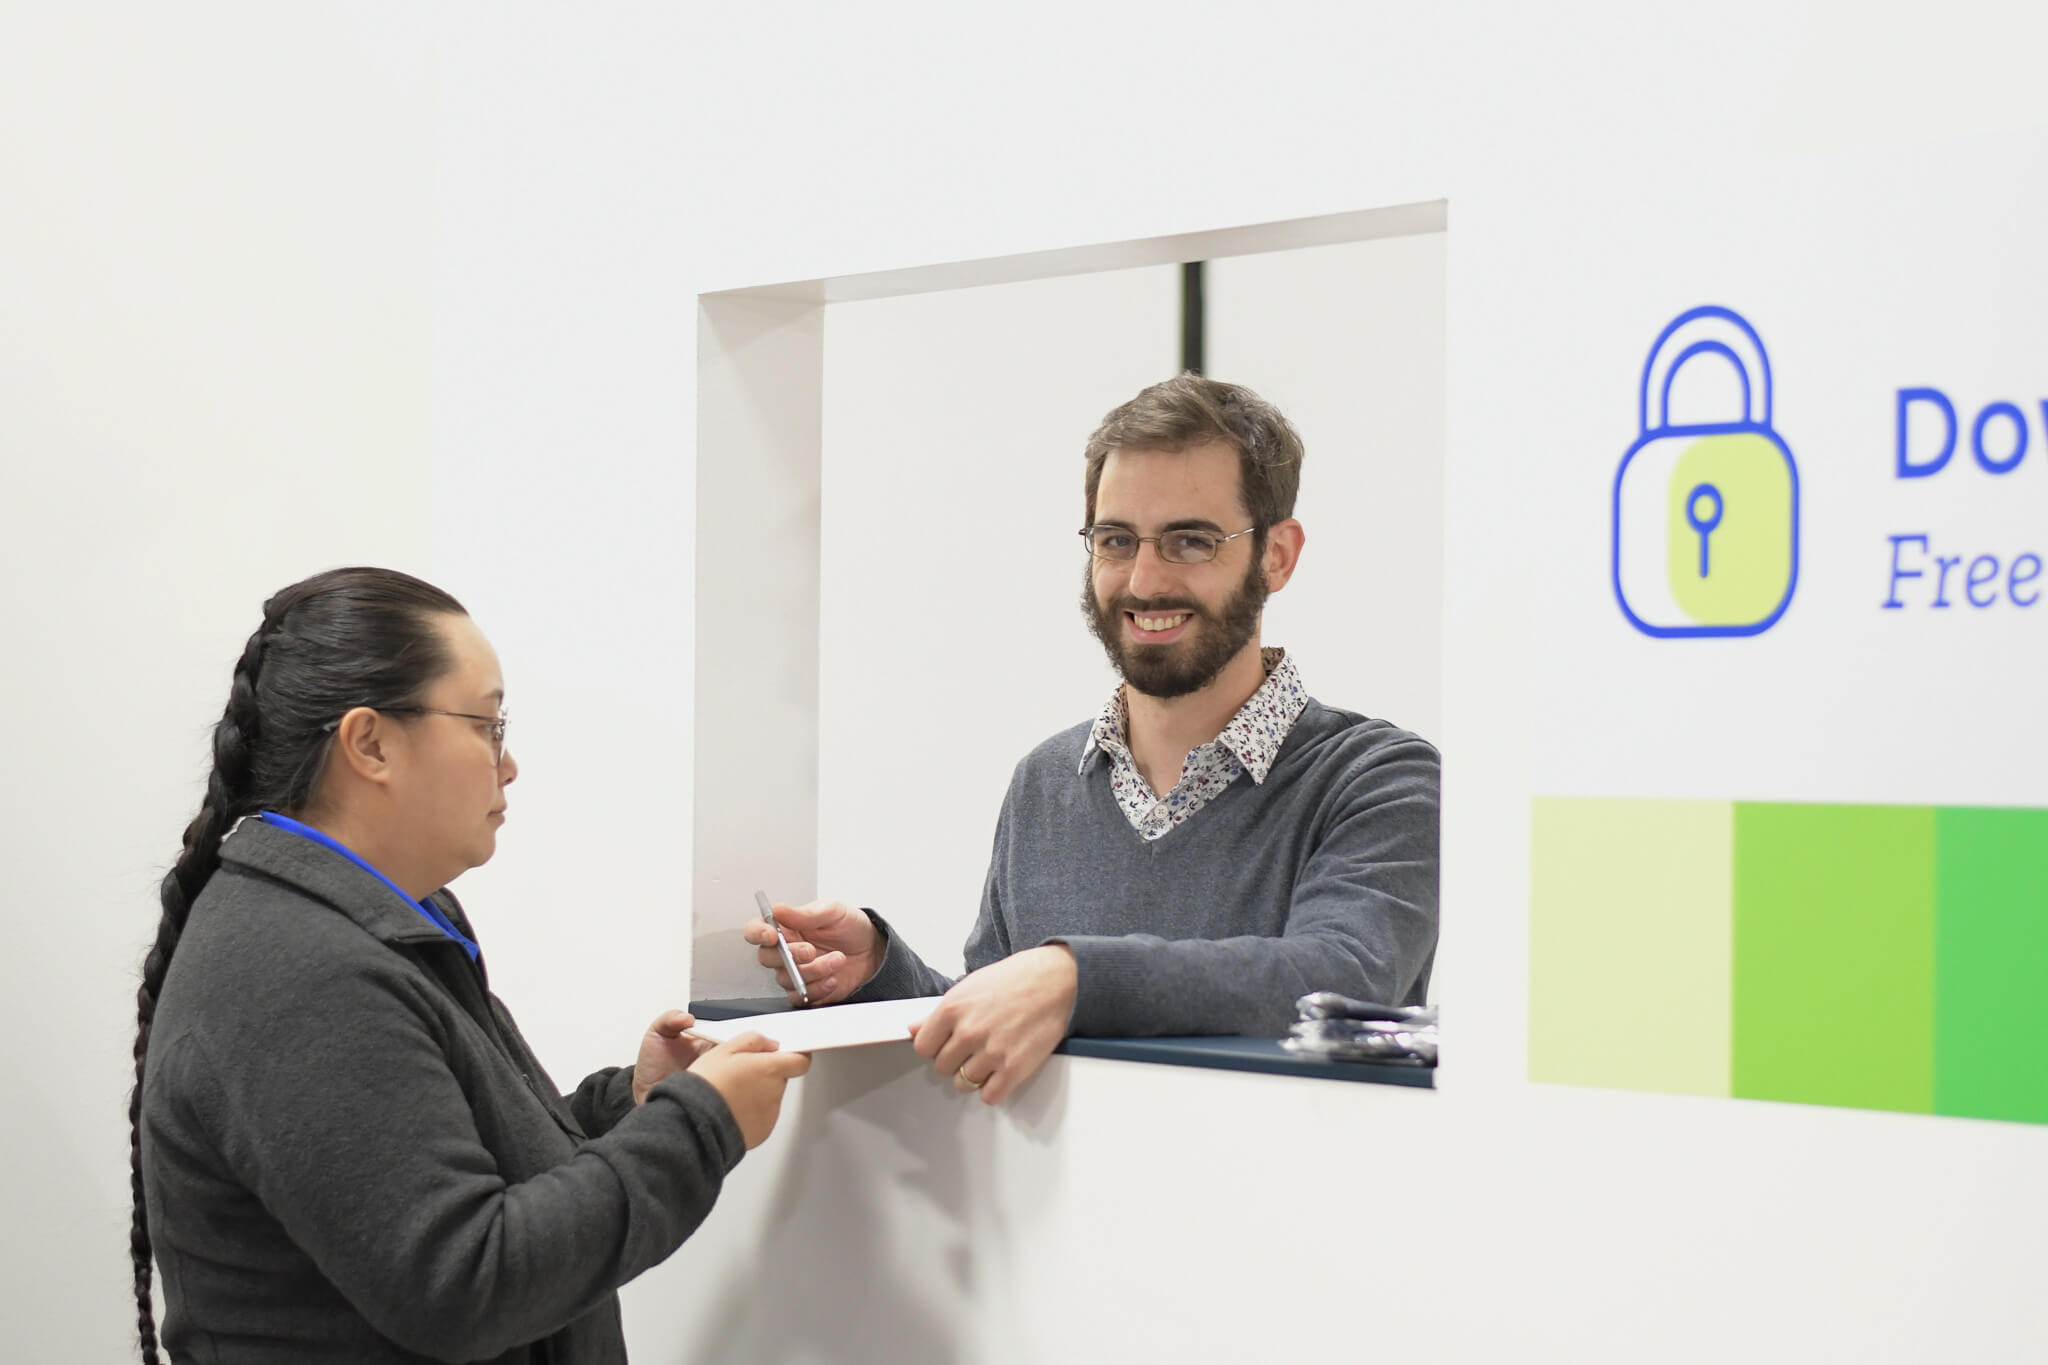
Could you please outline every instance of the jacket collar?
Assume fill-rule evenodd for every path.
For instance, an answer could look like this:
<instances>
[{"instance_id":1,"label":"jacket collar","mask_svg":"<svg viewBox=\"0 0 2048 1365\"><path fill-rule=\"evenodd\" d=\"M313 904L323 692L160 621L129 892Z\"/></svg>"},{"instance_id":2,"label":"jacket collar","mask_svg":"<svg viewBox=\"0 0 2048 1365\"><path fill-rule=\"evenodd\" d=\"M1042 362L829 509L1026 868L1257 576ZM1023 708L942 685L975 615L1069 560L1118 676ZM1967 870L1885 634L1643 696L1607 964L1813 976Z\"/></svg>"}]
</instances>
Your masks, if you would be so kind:
<instances>
[{"instance_id":1,"label":"jacket collar","mask_svg":"<svg viewBox=\"0 0 2048 1365\"><path fill-rule=\"evenodd\" d=\"M413 945L435 943L456 945L415 907L373 875L342 856L303 837L255 819L244 819L224 840L219 851L222 864L252 871L287 885L331 906L376 938L387 943ZM430 897L467 936L475 937L453 896L444 888Z\"/></svg>"}]
</instances>

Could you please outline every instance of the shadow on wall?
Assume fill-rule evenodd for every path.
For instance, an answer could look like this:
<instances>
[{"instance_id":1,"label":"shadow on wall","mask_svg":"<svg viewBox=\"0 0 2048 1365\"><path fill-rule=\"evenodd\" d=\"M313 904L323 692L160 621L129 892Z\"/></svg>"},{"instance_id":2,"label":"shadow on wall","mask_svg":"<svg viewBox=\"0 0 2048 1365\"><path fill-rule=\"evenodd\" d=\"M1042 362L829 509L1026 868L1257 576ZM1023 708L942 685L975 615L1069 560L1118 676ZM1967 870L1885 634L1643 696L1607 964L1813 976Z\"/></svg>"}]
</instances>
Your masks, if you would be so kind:
<instances>
[{"instance_id":1,"label":"shadow on wall","mask_svg":"<svg viewBox=\"0 0 2048 1365\"><path fill-rule=\"evenodd\" d=\"M691 1365L721 1365L730 1361L886 1360L903 1365L950 1365L979 1356L973 1325L988 1323L991 1292L1002 1292L1001 1268L980 1263L975 1249L1015 1244L992 1194L998 1153L1028 1153L1021 1177L1042 1191L1057 1179L1055 1142L1066 1110L1067 1066L1058 1058L1000 1109L958 1094L909 1048L891 1045L821 1054L800 1086L779 1183L769 1199L753 1264L731 1272L714 1301L721 1305L717 1321L706 1324ZM1000 1141L999 1126L1014 1130L1024 1141Z\"/></svg>"}]
</instances>

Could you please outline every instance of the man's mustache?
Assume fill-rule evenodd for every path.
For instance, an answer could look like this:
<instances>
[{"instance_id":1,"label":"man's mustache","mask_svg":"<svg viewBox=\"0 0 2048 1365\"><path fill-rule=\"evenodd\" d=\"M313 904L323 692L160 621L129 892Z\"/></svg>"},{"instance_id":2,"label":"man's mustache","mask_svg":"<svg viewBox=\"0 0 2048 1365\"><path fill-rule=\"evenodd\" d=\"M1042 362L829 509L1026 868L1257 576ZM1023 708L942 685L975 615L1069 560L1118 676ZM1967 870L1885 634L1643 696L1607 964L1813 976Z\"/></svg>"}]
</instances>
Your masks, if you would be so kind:
<instances>
[{"instance_id":1,"label":"man's mustache","mask_svg":"<svg viewBox=\"0 0 2048 1365\"><path fill-rule=\"evenodd\" d=\"M1200 604L1188 599L1157 599L1145 600L1125 595L1113 599L1108 606L1111 611L1154 616L1177 611L1186 611L1198 616L1206 618L1210 615Z\"/></svg>"}]
</instances>

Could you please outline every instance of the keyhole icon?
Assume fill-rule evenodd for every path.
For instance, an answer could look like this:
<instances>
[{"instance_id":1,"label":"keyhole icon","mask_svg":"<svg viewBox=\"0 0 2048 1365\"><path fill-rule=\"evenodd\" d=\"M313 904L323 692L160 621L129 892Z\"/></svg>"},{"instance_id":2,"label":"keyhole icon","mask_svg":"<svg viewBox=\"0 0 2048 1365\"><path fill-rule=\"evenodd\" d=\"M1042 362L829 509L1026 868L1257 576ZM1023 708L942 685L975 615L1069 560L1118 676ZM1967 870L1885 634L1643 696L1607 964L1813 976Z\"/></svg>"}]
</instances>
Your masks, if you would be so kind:
<instances>
[{"instance_id":1,"label":"keyhole icon","mask_svg":"<svg viewBox=\"0 0 2048 1365\"><path fill-rule=\"evenodd\" d=\"M1686 504L1686 517L1689 524L1700 537L1699 574L1703 579L1709 575L1709 537L1721 522L1723 515L1723 500L1719 491L1712 483L1701 483L1694 488L1688 496ZM1711 510L1703 515L1701 505L1706 502L1711 502Z\"/></svg>"}]
</instances>

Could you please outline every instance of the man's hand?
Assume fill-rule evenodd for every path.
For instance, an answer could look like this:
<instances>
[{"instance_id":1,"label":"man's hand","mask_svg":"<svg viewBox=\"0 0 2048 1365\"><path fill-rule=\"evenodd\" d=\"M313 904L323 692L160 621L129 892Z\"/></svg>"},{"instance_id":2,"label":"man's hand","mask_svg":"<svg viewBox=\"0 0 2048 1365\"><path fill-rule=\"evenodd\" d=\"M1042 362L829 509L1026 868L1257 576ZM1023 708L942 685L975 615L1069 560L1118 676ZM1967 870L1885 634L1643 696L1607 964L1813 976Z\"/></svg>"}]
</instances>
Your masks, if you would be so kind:
<instances>
[{"instance_id":1,"label":"man's hand","mask_svg":"<svg viewBox=\"0 0 2048 1365\"><path fill-rule=\"evenodd\" d=\"M812 1005L828 1005L842 1000L868 982L880 967L880 937L866 913L839 901L817 900L801 906L774 905L776 918L807 988ZM759 917L743 927L743 938L758 949L758 962L774 971L777 983L795 1005L802 1001L782 963L773 930Z\"/></svg>"},{"instance_id":2,"label":"man's hand","mask_svg":"<svg viewBox=\"0 0 2048 1365\"><path fill-rule=\"evenodd\" d=\"M935 1071L953 1077L957 1088L966 1091L978 1089L985 1104L999 1104L1034 1074L1064 1037L1074 1004L1077 976L1073 953L1063 944L1053 944L1026 950L967 975L950 989L928 1019L911 1026L916 1052L934 1062Z\"/></svg>"},{"instance_id":3,"label":"man's hand","mask_svg":"<svg viewBox=\"0 0 2048 1365\"><path fill-rule=\"evenodd\" d=\"M684 1034L696 1022L689 1012L673 1009L655 1019L641 1040L632 1076L632 1098L636 1106L643 1103L650 1088L676 1071L686 1068L715 1045L711 1041Z\"/></svg>"}]
</instances>

